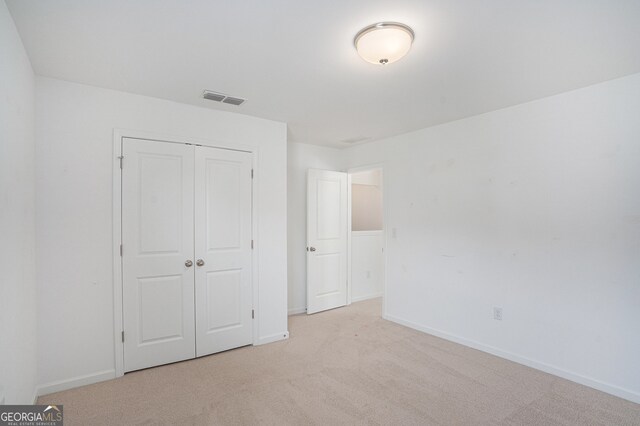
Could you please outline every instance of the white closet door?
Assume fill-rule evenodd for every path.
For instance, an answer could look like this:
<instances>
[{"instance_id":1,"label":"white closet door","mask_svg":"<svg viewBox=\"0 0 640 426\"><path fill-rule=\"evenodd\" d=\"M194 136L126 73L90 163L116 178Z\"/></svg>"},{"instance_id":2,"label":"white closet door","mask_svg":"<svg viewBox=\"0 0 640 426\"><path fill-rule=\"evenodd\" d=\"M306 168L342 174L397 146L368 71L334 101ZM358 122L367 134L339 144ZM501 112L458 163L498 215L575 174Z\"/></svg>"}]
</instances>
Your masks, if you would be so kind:
<instances>
[{"instance_id":1,"label":"white closet door","mask_svg":"<svg viewBox=\"0 0 640 426\"><path fill-rule=\"evenodd\" d=\"M252 343L251 232L252 187L251 182L252 157L250 153L196 146L195 151L195 214L196 226L195 243L196 265L196 354L200 356L222 351Z\"/></svg>"},{"instance_id":2,"label":"white closet door","mask_svg":"<svg viewBox=\"0 0 640 426\"><path fill-rule=\"evenodd\" d=\"M194 292L194 218L193 214L194 198L194 151L192 146L124 138L123 145L124 166L122 176L123 299L125 372L195 357Z\"/></svg>"},{"instance_id":3,"label":"white closet door","mask_svg":"<svg viewBox=\"0 0 640 426\"><path fill-rule=\"evenodd\" d=\"M308 176L307 208L308 212L307 225L308 238L307 257L307 313L309 314L346 305L347 301L347 249L348 213L347 174L339 172L309 169Z\"/></svg>"}]
</instances>

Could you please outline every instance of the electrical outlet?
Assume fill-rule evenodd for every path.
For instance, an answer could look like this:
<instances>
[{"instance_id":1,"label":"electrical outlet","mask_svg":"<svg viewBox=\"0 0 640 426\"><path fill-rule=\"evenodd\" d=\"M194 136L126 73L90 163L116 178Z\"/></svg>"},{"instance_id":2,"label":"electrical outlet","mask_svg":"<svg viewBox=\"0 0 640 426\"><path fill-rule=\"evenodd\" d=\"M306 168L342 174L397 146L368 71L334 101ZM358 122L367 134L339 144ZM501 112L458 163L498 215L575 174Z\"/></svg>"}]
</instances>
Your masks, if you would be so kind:
<instances>
[{"instance_id":1,"label":"electrical outlet","mask_svg":"<svg viewBox=\"0 0 640 426\"><path fill-rule=\"evenodd\" d=\"M502 319L502 308L498 307L494 307L493 310L493 319L501 321Z\"/></svg>"}]
</instances>

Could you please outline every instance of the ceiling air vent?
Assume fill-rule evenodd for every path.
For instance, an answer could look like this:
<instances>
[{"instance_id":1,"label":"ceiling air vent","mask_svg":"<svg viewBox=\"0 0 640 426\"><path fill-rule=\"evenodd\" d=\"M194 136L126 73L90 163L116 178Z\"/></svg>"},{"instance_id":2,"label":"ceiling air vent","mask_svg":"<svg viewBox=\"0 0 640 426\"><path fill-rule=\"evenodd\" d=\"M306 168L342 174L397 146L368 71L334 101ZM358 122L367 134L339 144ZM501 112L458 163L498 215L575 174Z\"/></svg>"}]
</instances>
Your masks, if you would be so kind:
<instances>
[{"instance_id":1,"label":"ceiling air vent","mask_svg":"<svg viewBox=\"0 0 640 426\"><path fill-rule=\"evenodd\" d=\"M218 93L205 90L203 93L203 98L206 99L219 102L223 100L226 96Z\"/></svg>"},{"instance_id":2,"label":"ceiling air vent","mask_svg":"<svg viewBox=\"0 0 640 426\"><path fill-rule=\"evenodd\" d=\"M223 104L224 103L235 105L241 105L244 101L245 103L245 99L237 98L229 96L222 100Z\"/></svg>"},{"instance_id":3,"label":"ceiling air vent","mask_svg":"<svg viewBox=\"0 0 640 426\"><path fill-rule=\"evenodd\" d=\"M204 99L215 101L238 106L245 102L246 100L241 98L233 97L223 94L207 90L205 90L202 95Z\"/></svg>"}]
</instances>

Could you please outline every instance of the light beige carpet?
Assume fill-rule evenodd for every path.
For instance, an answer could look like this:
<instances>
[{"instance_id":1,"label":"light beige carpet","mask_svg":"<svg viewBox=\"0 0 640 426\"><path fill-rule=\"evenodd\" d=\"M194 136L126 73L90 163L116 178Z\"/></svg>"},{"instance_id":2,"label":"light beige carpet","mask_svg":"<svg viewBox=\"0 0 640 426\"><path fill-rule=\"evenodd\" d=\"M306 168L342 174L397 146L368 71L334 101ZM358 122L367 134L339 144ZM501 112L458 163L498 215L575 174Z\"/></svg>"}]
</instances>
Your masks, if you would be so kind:
<instances>
[{"instance_id":1,"label":"light beige carpet","mask_svg":"<svg viewBox=\"0 0 640 426\"><path fill-rule=\"evenodd\" d=\"M290 339L264 346L243 348L194 360L127 374L122 378L41 397L39 403L64 404L65 425L120 425L137 424L196 425L215 424L328 425L351 424L392 425L640 425L640 405L453 343L380 319L380 300L373 300L310 316L300 315L289 318Z\"/></svg>"}]
</instances>

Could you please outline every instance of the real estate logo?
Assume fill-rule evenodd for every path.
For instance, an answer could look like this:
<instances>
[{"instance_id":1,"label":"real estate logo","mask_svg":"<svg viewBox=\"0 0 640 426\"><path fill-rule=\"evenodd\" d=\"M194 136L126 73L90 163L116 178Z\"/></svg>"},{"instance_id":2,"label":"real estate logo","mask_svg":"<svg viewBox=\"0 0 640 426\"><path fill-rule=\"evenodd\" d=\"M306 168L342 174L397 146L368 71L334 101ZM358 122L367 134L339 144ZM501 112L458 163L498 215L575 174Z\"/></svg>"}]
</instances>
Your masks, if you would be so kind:
<instances>
[{"instance_id":1,"label":"real estate logo","mask_svg":"<svg viewBox=\"0 0 640 426\"><path fill-rule=\"evenodd\" d=\"M63 405L0 405L0 426L63 426Z\"/></svg>"}]
</instances>

